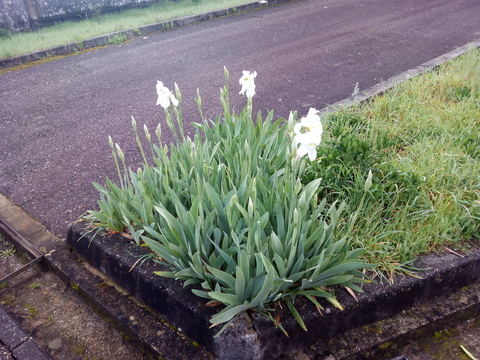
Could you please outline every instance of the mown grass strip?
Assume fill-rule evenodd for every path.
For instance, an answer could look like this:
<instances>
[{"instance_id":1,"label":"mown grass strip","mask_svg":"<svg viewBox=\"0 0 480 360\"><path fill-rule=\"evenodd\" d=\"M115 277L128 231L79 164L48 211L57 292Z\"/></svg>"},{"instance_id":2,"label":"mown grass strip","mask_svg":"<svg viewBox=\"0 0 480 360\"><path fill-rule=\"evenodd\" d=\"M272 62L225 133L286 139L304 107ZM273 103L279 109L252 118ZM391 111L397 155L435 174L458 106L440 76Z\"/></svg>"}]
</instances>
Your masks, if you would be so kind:
<instances>
[{"instance_id":1,"label":"mown grass strip","mask_svg":"<svg viewBox=\"0 0 480 360\"><path fill-rule=\"evenodd\" d=\"M327 128L318 153L322 160L312 164L305 177L305 181L319 177L323 179L324 188L321 194L330 200L337 199L346 201L349 205L349 218L358 210L357 222L351 234L357 246L367 249L366 260L380 265L378 271L389 277L398 271L408 271L410 263L421 254L450 248L462 251L478 244L472 240L480 239L480 51L476 49L429 72L398 85L386 93L360 105L351 107L330 115L326 118ZM373 184L367 201L359 208L364 188L364 183L370 169L373 171ZM349 227L343 226L340 233L346 234Z\"/></svg>"},{"instance_id":2,"label":"mown grass strip","mask_svg":"<svg viewBox=\"0 0 480 360\"><path fill-rule=\"evenodd\" d=\"M252 3L252 0L203 0L198 1L190 0L179 0L177 1L162 1L146 7L87 17L78 21L68 21L44 28L37 31L16 33L2 32L0 38L0 59L21 55L40 50L48 49L53 47L76 42L81 43L82 40L114 32L136 28L146 25L184 17L242 5ZM82 49L80 44L78 51Z\"/></svg>"}]
</instances>

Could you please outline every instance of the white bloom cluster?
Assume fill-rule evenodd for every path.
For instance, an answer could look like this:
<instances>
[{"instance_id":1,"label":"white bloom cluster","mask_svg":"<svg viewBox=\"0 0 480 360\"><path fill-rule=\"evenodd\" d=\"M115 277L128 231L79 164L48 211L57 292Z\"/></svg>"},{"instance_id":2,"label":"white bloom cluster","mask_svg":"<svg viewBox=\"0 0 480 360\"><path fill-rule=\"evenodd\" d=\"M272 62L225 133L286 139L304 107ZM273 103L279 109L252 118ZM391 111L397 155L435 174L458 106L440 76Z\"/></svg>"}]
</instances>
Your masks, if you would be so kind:
<instances>
[{"instance_id":1,"label":"white bloom cluster","mask_svg":"<svg viewBox=\"0 0 480 360\"><path fill-rule=\"evenodd\" d=\"M295 124L293 130L295 135L294 138L294 147L297 153L297 156L302 157L308 154L309 160L314 161L317 155L316 148L321 143L321 137L323 133L323 129L318 110L310 108L306 117L302 117L299 123Z\"/></svg>"},{"instance_id":2,"label":"white bloom cluster","mask_svg":"<svg viewBox=\"0 0 480 360\"><path fill-rule=\"evenodd\" d=\"M296 152L296 156L301 157L307 155L311 161L315 160L317 155L316 150L317 146L321 143L321 137L323 133L323 128L318 111L314 108L310 108L307 116L301 118L299 122L293 126L294 137L293 140L293 146ZM255 83L254 81L257 74L256 70L252 72L244 70L242 76L239 80L241 87L239 94L245 94L250 102L255 94ZM157 105L160 105L166 109L172 104L178 107L179 102L175 96L161 81L157 81L156 87L158 96Z\"/></svg>"}]
</instances>

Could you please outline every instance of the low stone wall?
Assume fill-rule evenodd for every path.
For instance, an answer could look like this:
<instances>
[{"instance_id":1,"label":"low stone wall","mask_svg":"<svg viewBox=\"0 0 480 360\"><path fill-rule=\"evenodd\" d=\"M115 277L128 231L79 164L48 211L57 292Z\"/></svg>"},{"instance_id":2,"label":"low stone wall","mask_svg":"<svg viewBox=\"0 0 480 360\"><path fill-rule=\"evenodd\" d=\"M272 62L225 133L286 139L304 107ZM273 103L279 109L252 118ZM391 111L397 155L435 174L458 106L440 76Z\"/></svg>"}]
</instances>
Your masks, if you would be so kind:
<instances>
[{"instance_id":1,"label":"low stone wall","mask_svg":"<svg viewBox=\"0 0 480 360\"><path fill-rule=\"evenodd\" d=\"M122 9L143 6L160 0L2 0L0 3L0 29L4 29L12 31L18 31L33 30L52 23L62 21L81 18L105 12Z\"/></svg>"}]
</instances>

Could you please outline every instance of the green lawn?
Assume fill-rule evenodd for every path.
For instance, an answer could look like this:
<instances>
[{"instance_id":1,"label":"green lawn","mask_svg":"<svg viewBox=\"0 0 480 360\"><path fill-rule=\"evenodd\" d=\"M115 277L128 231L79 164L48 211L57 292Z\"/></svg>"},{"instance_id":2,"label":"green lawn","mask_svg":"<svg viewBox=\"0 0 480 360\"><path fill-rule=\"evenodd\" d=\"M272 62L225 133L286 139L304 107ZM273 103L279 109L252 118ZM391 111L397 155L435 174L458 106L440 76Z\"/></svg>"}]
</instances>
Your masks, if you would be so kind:
<instances>
[{"instance_id":1,"label":"green lawn","mask_svg":"<svg viewBox=\"0 0 480 360\"><path fill-rule=\"evenodd\" d=\"M455 251L469 249L479 237L480 223L480 51L476 49L425 74L406 81L383 95L376 97L365 103L331 115L327 120L326 136L318 150L322 161L311 164L304 180L321 177L325 186L321 195L331 200L342 200L347 202L350 216L359 211L356 223L351 234L356 245L367 249L365 260L379 265L378 270L390 276L398 269L408 269L408 264L421 254L448 248ZM366 201L360 206L364 181L369 171L373 171L373 184ZM339 234L348 234L348 227L345 223Z\"/></svg>"},{"instance_id":2,"label":"green lawn","mask_svg":"<svg viewBox=\"0 0 480 360\"><path fill-rule=\"evenodd\" d=\"M5 32L0 33L0 59L16 56L65 44L77 42L90 38L113 32L137 28L141 26L221 9L229 8L254 2L250 0L179 0L177 1L162 1L147 7L95 16L77 21L70 21L58 24L32 32L13 33Z\"/></svg>"}]
</instances>

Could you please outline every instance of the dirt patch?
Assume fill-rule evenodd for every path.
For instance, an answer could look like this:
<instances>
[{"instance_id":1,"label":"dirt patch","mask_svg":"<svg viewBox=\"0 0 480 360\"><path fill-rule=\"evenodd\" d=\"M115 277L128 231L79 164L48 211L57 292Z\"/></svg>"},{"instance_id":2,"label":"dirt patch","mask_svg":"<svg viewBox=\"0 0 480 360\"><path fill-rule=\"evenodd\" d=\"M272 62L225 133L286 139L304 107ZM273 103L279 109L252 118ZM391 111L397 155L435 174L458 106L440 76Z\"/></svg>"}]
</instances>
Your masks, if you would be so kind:
<instances>
[{"instance_id":1,"label":"dirt patch","mask_svg":"<svg viewBox=\"0 0 480 360\"><path fill-rule=\"evenodd\" d=\"M89 306L70 288L51 272L45 271L38 265L18 275L7 283L0 286L0 303L16 320L46 354L53 360L79 360L83 359L100 360L114 359L119 360L142 360L147 358L103 318L99 315ZM0 279L16 270L26 263L28 259L17 251L5 239L0 239Z\"/></svg>"},{"instance_id":2,"label":"dirt patch","mask_svg":"<svg viewBox=\"0 0 480 360\"><path fill-rule=\"evenodd\" d=\"M419 339L405 348L399 351L399 352L408 356L410 360L449 360L451 359L466 360L472 359L462 350L461 345L471 354L477 359L480 354L480 318L465 322L455 327L449 328L443 331L434 332L431 336Z\"/></svg>"}]
</instances>

